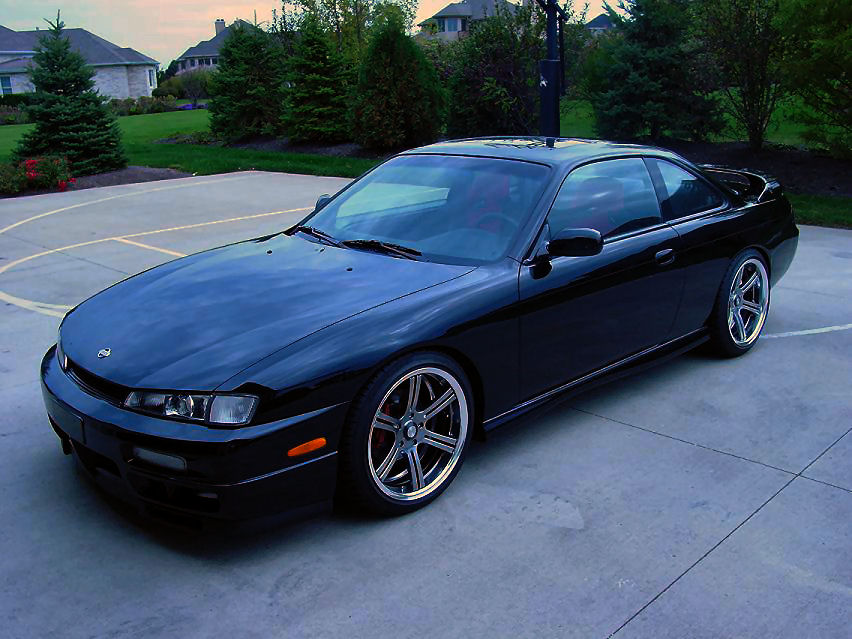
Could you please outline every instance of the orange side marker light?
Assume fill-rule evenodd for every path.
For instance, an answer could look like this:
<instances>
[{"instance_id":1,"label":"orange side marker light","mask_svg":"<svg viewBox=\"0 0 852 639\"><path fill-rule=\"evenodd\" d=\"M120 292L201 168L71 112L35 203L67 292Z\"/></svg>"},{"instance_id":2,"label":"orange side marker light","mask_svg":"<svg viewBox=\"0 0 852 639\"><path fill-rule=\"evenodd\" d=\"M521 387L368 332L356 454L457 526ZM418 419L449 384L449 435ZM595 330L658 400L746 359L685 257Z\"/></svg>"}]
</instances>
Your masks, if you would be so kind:
<instances>
[{"instance_id":1,"label":"orange side marker light","mask_svg":"<svg viewBox=\"0 0 852 639\"><path fill-rule=\"evenodd\" d=\"M327 443L326 439L323 436L306 442L288 450L287 455L289 457L294 457L303 455L325 447Z\"/></svg>"}]
</instances>

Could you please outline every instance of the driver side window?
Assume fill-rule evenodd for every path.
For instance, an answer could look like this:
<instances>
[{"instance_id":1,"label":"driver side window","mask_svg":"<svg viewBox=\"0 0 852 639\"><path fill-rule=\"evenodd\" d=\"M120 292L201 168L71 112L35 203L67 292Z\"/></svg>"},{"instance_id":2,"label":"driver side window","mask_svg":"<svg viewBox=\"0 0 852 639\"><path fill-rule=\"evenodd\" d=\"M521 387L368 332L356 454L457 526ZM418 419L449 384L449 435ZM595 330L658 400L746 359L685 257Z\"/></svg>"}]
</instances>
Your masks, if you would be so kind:
<instances>
[{"instance_id":1,"label":"driver side window","mask_svg":"<svg viewBox=\"0 0 852 639\"><path fill-rule=\"evenodd\" d=\"M565 228L591 228L599 231L604 239L609 237L659 224L662 220L658 200L649 174L641 157L600 161L582 166L571 172L565 180L552 206L548 219L550 230L553 235Z\"/></svg>"}]
</instances>

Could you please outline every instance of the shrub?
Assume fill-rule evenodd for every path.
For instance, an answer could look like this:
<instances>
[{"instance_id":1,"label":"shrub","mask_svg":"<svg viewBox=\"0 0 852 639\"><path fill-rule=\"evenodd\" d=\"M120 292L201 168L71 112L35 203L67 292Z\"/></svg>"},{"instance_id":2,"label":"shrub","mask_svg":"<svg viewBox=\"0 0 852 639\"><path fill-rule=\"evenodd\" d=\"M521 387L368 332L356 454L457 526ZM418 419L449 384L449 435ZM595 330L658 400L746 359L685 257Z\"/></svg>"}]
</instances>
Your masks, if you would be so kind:
<instances>
[{"instance_id":1,"label":"shrub","mask_svg":"<svg viewBox=\"0 0 852 639\"><path fill-rule=\"evenodd\" d=\"M179 110L174 96L168 95L163 97L152 97L143 96L138 99L131 98L110 100L109 105L114 114L118 116L124 116L154 113L158 113Z\"/></svg>"},{"instance_id":2,"label":"shrub","mask_svg":"<svg viewBox=\"0 0 852 639\"><path fill-rule=\"evenodd\" d=\"M324 32L315 18L310 15L303 20L301 37L289 62L289 79L292 85L288 92L286 110L282 119L288 134L293 141L302 142L335 143L345 140L347 136L347 102L346 98L347 84L347 70L341 57L332 49Z\"/></svg>"},{"instance_id":3,"label":"shrub","mask_svg":"<svg viewBox=\"0 0 852 639\"><path fill-rule=\"evenodd\" d=\"M0 94L0 108L26 108L33 102L34 93L20 93L18 94Z\"/></svg>"},{"instance_id":4,"label":"shrub","mask_svg":"<svg viewBox=\"0 0 852 639\"><path fill-rule=\"evenodd\" d=\"M26 113L22 108L16 107L8 107L0 104L0 125L11 125L28 123L29 119Z\"/></svg>"},{"instance_id":5,"label":"shrub","mask_svg":"<svg viewBox=\"0 0 852 639\"><path fill-rule=\"evenodd\" d=\"M177 99L185 99L185 93L181 76L173 76L159 83L158 87L152 91L152 96L157 97L173 96Z\"/></svg>"},{"instance_id":6,"label":"shrub","mask_svg":"<svg viewBox=\"0 0 852 639\"><path fill-rule=\"evenodd\" d=\"M213 73L209 89L210 93L211 131L230 140L236 140L247 136L270 135L280 132L284 93L284 72L283 49L279 43L268 34L253 26L240 26L232 28L220 51L218 70ZM189 98L189 88L186 79L189 74L183 74L182 79Z\"/></svg>"},{"instance_id":7,"label":"shrub","mask_svg":"<svg viewBox=\"0 0 852 639\"><path fill-rule=\"evenodd\" d=\"M352 127L356 141L365 146L378 149L388 149L406 146L416 146L434 141L440 133L445 113L446 95L434 66L425 56L421 48L404 32L402 20L392 16L374 31L359 71L351 112Z\"/></svg>"},{"instance_id":8,"label":"shrub","mask_svg":"<svg viewBox=\"0 0 852 639\"><path fill-rule=\"evenodd\" d=\"M63 34L64 25L57 14L56 23L50 23L51 28L38 42L33 60L35 64L30 74L36 93L27 113L36 125L22 137L14 153L17 160L52 154L60 154L67 157L77 175L92 174L126 167L126 158L121 147L120 133L115 118L101 95L94 90L94 69L86 64L81 55L71 50L70 42Z\"/></svg>"},{"instance_id":9,"label":"shrub","mask_svg":"<svg viewBox=\"0 0 852 639\"><path fill-rule=\"evenodd\" d=\"M41 190L56 189L63 191L76 181L71 174L69 163L66 158L58 156L42 156L28 159L15 163L0 164L0 193L7 195L15 195L28 190Z\"/></svg>"}]
</instances>

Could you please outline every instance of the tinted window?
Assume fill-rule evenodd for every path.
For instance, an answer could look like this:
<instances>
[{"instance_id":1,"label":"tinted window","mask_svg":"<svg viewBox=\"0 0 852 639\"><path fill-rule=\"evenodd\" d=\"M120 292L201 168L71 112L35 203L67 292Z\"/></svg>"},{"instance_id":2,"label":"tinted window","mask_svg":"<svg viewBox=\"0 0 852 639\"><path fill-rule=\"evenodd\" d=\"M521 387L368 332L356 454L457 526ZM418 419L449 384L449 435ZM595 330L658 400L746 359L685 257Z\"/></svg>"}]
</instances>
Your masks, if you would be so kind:
<instances>
[{"instance_id":1,"label":"tinted window","mask_svg":"<svg viewBox=\"0 0 852 639\"><path fill-rule=\"evenodd\" d=\"M687 171L671 163L661 160L653 160L659 169L666 191L667 198L663 202L663 209L666 213L667 219L676 219L723 206L724 201L720 195L706 183Z\"/></svg>"},{"instance_id":2,"label":"tinted window","mask_svg":"<svg viewBox=\"0 0 852 639\"><path fill-rule=\"evenodd\" d=\"M549 169L541 165L518 161L456 156L408 155L392 159L366 175L334 199L306 222L339 240L372 239L404 245L421 251L427 259L460 263L481 263L503 257L530 213L548 178Z\"/></svg>"},{"instance_id":3,"label":"tinted window","mask_svg":"<svg viewBox=\"0 0 852 639\"><path fill-rule=\"evenodd\" d=\"M642 159L632 158L602 161L580 167L571 172L564 182L554 203L548 218L551 235L565 228L590 228L598 230L604 238L654 225L662 222L658 202L650 177Z\"/></svg>"}]
</instances>

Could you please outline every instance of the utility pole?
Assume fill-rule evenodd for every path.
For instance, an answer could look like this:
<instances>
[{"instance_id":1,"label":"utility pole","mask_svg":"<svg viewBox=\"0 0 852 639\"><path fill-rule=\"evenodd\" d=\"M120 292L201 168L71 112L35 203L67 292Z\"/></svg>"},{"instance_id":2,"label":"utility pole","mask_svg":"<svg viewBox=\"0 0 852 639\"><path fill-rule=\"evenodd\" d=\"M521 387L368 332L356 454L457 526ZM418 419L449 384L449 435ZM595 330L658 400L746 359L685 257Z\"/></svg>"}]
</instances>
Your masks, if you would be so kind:
<instances>
[{"instance_id":1,"label":"utility pole","mask_svg":"<svg viewBox=\"0 0 852 639\"><path fill-rule=\"evenodd\" d=\"M562 30L559 22L563 23L568 17L555 0L536 0L540 7L545 11L547 21L546 28L547 58L540 61L540 121L541 135L545 137L559 137L560 130L559 113L559 100L562 90L564 55L561 44L561 39Z\"/></svg>"}]
</instances>

